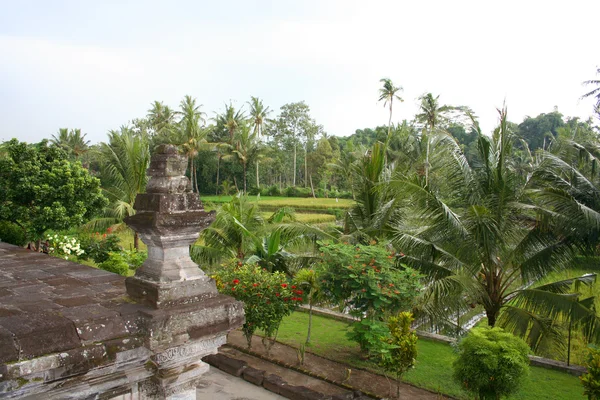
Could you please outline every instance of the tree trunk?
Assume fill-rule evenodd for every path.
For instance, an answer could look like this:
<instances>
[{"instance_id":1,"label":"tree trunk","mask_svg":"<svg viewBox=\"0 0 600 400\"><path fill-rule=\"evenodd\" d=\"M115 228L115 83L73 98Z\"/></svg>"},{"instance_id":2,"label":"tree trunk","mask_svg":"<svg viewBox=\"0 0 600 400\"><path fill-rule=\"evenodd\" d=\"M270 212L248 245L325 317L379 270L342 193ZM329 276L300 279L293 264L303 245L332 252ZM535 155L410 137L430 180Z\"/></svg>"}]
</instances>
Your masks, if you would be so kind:
<instances>
[{"instance_id":1,"label":"tree trunk","mask_svg":"<svg viewBox=\"0 0 600 400\"><path fill-rule=\"evenodd\" d=\"M306 344L309 344L311 336L312 320L312 301L313 300L309 301L309 310L308 329L306 341Z\"/></svg>"},{"instance_id":2,"label":"tree trunk","mask_svg":"<svg viewBox=\"0 0 600 400\"><path fill-rule=\"evenodd\" d=\"M307 143L305 151L304 161L305 167L305 175L304 177L305 187L308 187L308 178L309 180L308 173L307 157L308 149L308 143ZM314 196L314 191L313 193L313 198ZM311 184L312 186L312 183Z\"/></svg>"},{"instance_id":3,"label":"tree trunk","mask_svg":"<svg viewBox=\"0 0 600 400\"><path fill-rule=\"evenodd\" d=\"M294 144L294 150L293 159L294 169L293 180L293 184L294 188L296 186L296 182L297 158L297 146L298 145Z\"/></svg>"},{"instance_id":4,"label":"tree trunk","mask_svg":"<svg viewBox=\"0 0 600 400\"><path fill-rule=\"evenodd\" d=\"M134 231L134 248L137 252L139 248L139 237L138 233Z\"/></svg>"},{"instance_id":5,"label":"tree trunk","mask_svg":"<svg viewBox=\"0 0 600 400\"><path fill-rule=\"evenodd\" d=\"M244 193L247 193L247 165L245 161L243 164L243 172L244 176L243 177L243 181Z\"/></svg>"},{"instance_id":6,"label":"tree trunk","mask_svg":"<svg viewBox=\"0 0 600 400\"><path fill-rule=\"evenodd\" d=\"M486 315L488 319L488 326L490 327L494 327L496 322L498 311L494 310L487 310L486 308Z\"/></svg>"},{"instance_id":7,"label":"tree trunk","mask_svg":"<svg viewBox=\"0 0 600 400\"><path fill-rule=\"evenodd\" d=\"M256 183L257 189L260 189L259 174L259 162L257 159L256 164Z\"/></svg>"},{"instance_id":8,"label":"tree trunk","mask_svg":"<svg viewBox=\"0 0 600 400\"><path fill-rule=\"evenodd\" d=\"M220 194L219 193L219 184L220 170L220 166L221 156L219 152L218 157L217 167L216 186L216 195Z\"/></svg>"},{"instance_id":9,"label":"tree trunk","mask_svg":"<svg viewBox=\"0 0 600 400\"><path fill-rule=\"evenodd\" d=\"M310 185L312 193L313 198L316 198L314 190L313 182L312 181L312 175L310 175Z\"/></svg>"}]
</instances>

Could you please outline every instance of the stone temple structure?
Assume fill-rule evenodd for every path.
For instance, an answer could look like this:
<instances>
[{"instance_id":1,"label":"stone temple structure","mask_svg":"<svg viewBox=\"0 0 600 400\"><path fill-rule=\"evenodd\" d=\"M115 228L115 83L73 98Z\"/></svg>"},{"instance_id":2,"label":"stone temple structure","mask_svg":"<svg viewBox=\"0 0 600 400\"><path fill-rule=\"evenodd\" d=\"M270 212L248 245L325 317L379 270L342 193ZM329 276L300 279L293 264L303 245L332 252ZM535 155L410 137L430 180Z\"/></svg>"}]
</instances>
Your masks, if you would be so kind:
<instances>
[{"instance_id":1,"label":"stone temple structure","mask_svg":"<svg viewBox=\"0 0 600 400\"><path fill-rule=\"evenodd\" d=\"M226 340L226 334L244 323L243 304L218 293L214 282L189 258L189 246L198 238L199 232L210 224L214 218L213 214L205 212L197 194L191 192L189 180L184 176L187 160L172 146L160 146L153 156L148 173L150 180L145 194L138 195L134 207L138 214L126 219L126 223L140 234L141 239L148 247L148 259L136 272L135 276L126 279L111 273L0 243L0 398L51 399L196 399L196 385L209 367L200 358L215 352Z\"/></svg>"}]
</instances>

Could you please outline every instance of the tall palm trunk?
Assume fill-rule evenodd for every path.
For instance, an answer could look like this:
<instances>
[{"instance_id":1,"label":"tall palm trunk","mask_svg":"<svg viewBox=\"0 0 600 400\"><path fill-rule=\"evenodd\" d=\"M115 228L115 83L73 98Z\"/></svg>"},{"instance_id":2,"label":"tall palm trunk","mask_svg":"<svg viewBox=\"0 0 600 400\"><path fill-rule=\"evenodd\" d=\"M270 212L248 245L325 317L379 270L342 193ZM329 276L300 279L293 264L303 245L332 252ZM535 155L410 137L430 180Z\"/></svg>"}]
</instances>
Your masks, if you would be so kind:
<instances>
[{"instance_id":1,"label":"tall palm trunk","mask_svg":"<svg viewBox=\"0 0 600 400\"><path fill-rule=\"evenodd\" d=\"M244 193L247 193L247 163L245 162L243 162L243 176L244 180L243 181Z\"/></svg>"},{"instance_id":2,"label":"tall palm trunk","mask_svg":"<svg viewBox=\"0 0 600 400\"><path fill-rule=\"evenodd\" d=\"M216 186L216 195L218 195L219 191L219 187L220 169L221 156L220 151L218 155L217 167Z\"/></svg>"},{"instance_id":3,"label":"tall palm trunk","mask_svg":"<svg viewBox=\"0 0 600 400\"><path fill-rule=\"evenodd\" d=\"M298 145L294 144L294 149L293 162L294 166L293 183L294 188L296 185L296 181L297 163L297 146Z\"/></svg>"},{"instance_id":4,"label":"tall palm trunk","mask_svg":"<svg viewBox=\"0 0 600 400\"><path fill-rule=\"evenodd\" d=\"M259 162L257 159L256 164L256 184L258 189L260 189L259 174Z\"/></svg>"}]
</instances>

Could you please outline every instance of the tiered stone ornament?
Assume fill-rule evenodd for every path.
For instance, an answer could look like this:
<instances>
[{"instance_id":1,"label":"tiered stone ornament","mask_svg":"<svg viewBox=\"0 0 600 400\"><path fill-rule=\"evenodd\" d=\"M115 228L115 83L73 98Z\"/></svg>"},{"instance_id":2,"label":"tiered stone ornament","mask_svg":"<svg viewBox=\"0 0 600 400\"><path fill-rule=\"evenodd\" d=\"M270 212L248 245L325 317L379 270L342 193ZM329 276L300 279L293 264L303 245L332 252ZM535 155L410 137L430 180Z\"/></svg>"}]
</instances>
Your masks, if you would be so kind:
<instances>
[{"instance_id":1,"label":"tiered stone ornament","mask_svg":"<svg viewBox=\"0 0 600 400\"><path fill-rule=\"evenodd\" d=\"M152 158L147 172L150 177L145 193L137 196L134 206L136 214L125 219L126 223L141 236L141 240L148 246L148 257L144 264L137 270L135 276L126 280L128 294L134 299L156 308L163 308L177 304L193 302L215 295L217 291L215 284L190 258L189 247L198 239L200 231L207 227L214 219L214 212L208 213L204 210L198 194L192 192L190 182L184 174L187 166L187 157L179 154L175 146L164 145L158 147Z\"/></svg>"},{"instance_id":2,"label":"tiered stone ornament","mask_svg":"<svg viewBox=\"0 0 600 400\"><path fill-rule=\"evenodd\" d=\"M244 324L243 304L218 293L214 280L207 276L189 256L189 246L197 240L201 230L207 227L214 219L214 213L205 212L198 194L191 192L191 185L185 174L188 159L179 153L176 147L168 145L158 146L152 157L148 171L149 178L146 193L137 195L135 203L136 215L126 218L125 222L140 235L141 240L148 246L148 258L136 272L135 276L126 279L127 292L132 299L149 307L146 312L141 312L147 347L155 354L151 358L156 369L155 375L140 388L141 397L169 399L195 399L195 388L204 372L208 371L208 366L199 358L217 351L218 347L225 343L227 332Z\"/></svg>"}]
</instances>

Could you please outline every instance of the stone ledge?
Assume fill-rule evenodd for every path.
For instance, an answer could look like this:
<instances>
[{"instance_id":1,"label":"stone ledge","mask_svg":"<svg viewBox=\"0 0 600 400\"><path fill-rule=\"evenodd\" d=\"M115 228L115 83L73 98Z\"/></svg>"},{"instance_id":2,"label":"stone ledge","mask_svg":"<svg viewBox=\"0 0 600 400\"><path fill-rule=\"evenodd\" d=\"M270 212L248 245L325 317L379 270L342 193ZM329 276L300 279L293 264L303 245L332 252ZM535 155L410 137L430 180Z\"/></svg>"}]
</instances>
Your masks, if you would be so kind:
<instances>
[{"instance_id":1,"label":"stone ledge","mask_svg":"<svg viewBox=\"0 0 600 400\"><path fill-rule=\"evenodd\" d=\"M230 357L219 353L207 356L201 359L210 365L234 376L241 377L245 380L272 392L278 394L291 400L372 400L372 398L365 395L359 391L350 392L343 394L332 396L319 392L304 386L289 385L285 380L278 375L274 374L267 374L265 371L248 366L247 362Z\"/></svg>"},{"instance_id":2,"label":"stone ledge","mask_svg":"<svg viewBox=\"0 0 600 400\"><path fill-rule=\"evenodd\" d=\"M237 377L241 376L243 371L247 366L246 362L227 357L221 354L213 354L203 358L203 361L229 374Z\"/></svg>"}]
</instances>

